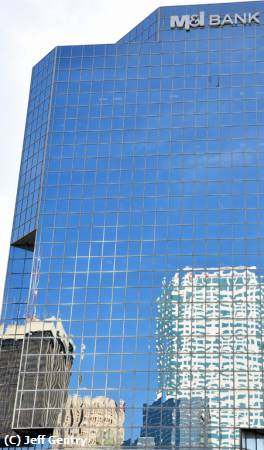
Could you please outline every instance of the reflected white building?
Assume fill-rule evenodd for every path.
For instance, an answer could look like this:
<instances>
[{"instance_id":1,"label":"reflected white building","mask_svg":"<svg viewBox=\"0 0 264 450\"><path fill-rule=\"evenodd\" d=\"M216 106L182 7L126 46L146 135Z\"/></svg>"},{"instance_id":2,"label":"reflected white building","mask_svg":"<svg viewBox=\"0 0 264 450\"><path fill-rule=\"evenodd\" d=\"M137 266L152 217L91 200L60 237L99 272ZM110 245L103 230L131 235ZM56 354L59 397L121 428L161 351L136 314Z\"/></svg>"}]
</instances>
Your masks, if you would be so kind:
<instances>
[{"instance_id":1,"label":"reflected white building","mask_svg":"<svg viewBox=\"0 0 264 450\"><path fill-rule=\"evenodd\" d=\"M85 447L98 447L96 446L118 447L124 442L124 437L125 404L121 400L119 405L111 398L101 396L93 398L87 397L82 397L77 396L68 396L64 409L60 415L57 427L54 431L55 438L63 438L70 441L66 448L80 448L79 439L81 438L85 440Z\"/></svg>"},{"instance_id":2,"label":"reflected white building","mask_svg":"<svg viewBox=\"0 0 264 450\"><path fill-rule=\"evenodd\" d=\"M159 389L158 396L177 399L186 398L192 399L203 398L206 405L208 401L210 419L208 430L208 444L214 447L235 445L239 446L240 428L264 428L263 409L263 384L262 331L261 322L262 316L263 290L260 279L255 272L255 267L223 267L219 269L195 269L187 268L181 273L176 273L169 285L164 280L162 294L158 300L157 341Z\"/></svg>"}]
</instances>

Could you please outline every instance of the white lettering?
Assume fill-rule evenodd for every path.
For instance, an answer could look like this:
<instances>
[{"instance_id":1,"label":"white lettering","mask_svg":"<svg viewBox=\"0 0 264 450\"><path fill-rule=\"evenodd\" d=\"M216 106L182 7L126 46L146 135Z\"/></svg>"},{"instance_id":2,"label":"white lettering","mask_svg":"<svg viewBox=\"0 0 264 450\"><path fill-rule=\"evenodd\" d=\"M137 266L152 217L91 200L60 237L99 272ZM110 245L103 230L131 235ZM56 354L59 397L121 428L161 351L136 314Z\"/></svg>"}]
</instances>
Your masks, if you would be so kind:
<instances>
[{"instance_id":1,"label":"white lettering","mask_svg":"<svg viewBox=\"0 0 264 450\"><path fill-rule=\"evenodd\" d=\"M20 445L20 436L10 436L9 439L9 443L10 443L16 446ZM25 436L28 437L30 436ZM14 441L15 438L15 443Z\"/></svg>"},{"instance_id":2,"label":"white lettering","mask_svg":"<svg viewBox=\"0 0 264 450\"><path fill-rule=\"evenodd\" d=\"M246 25L247 21L247 16L245 12L243 15L243 18L241 15L237 14L235 14L234 18L234 22L237 26L238 23L242 23L242 24Z\"/></svg>"},{"instance_id":3,"label":"white lettering","mask_svg":"<svg viewBox=\"0 0 264 450\"><path fill-rule=\"evenodd\" d=\"M222 19L220 15L216 14L209 15L208 19L208 23L210 27L223 27L227 25L231 25L231 26L240 24L244 25L251 24L260 24L260 12L256 12L254 13L249 13L237 14L237 13L232 16L229 14L224 15ZM201 11L199 14L176 16L170 16L170 25L171 29L184 29L189 32L191 28L205 27L205 12Z\"/></svg>"},{"instance_id":4,"label":"white lettering","mask_svg":"<svg viewBox=\"0 0 264 450\"><path fill-rule=\"evenodd\" d=\"M77 445L81 447L85 447L87 440L87 438L75 437L68 437L62 438L51 435L48 439L49 444L54 445L54 444L57 445L63 444L65 446L70 446ZM31 441L32 443L32 438Z\"/></svg>"},{"instance_id":5,"label":"white lettering","mask_svg":"<svg viewBox=\"0 0 264 450\"><path fill-rule=\"evenodd\" d=\"M190 26L194 28L199 27L204 27L205 25L205 13L201 11L199 15L192 15L190 19Z\"/></svg>"},{"instance_id":6,"label":"white lettering","mask_svg":"<svg viewBox=\"0 0 264 450\"><path fill-rule=\"evenodd\" d=\"M198 13L200 14L191 15L175 16L171 16L171 18L170 25L171 29L180 28L186 28L184 29L189 32L190 28L204 27L205 25L205 13L203 12Z\"/></svg>"},{"instance_id":7,"label":"white lettering","mask_svg":"<svg viewBox=\"0 0 264 450\"><path fill-rule=\"evenodd\" d=\"M221 22L220 17L219 15L210 15L209 20L209 26L213 27L217 27L220 26Z\"/></svg>"},{"instance_id":8,"label":"white lettering","mask_svg":"<svg viewBox=\"0 0 264 450\"><path fill-rule=\"evenodd\" d=\"M38 438L38 443L44 444L45 443L45 439L46 435L39 435Z\"/></svg>"},{"instance_id":9,"label":"white lettering","mask_svg":"<svg viewBox=\"0 0 264 450\"><path fill-rule=\"evenodd\" d=\"M228 15L225 15L223 20L221 24L222 26L227 25L233 25L233 22L230 16L231 15L226 14Z\"/></svg>"},{"instance_id":10,"label":"white lettering","mask_svg":"<svg viewBox=\"0 0 264 450\"><path fill-rule=\"evenodd\" d=\"M180 28L186 28L186 25L189 26L189 17L188 15L184 15L180 17L178 16L171 16L171 21L170 23L171 29Z\"/></svg>"},{"instance_id":11,"label":"white lettering","mask_svg":"<svg viewBox=\"0 0 264 450\"><path fill-rule=\"evenodd\" d=\"M251 24L253 22L257 23L255 24L260 24L259 14L261 13L257 12L253 14L251 13L249 13L248 19L248 23Z\"/></svg>"}]
</instances>

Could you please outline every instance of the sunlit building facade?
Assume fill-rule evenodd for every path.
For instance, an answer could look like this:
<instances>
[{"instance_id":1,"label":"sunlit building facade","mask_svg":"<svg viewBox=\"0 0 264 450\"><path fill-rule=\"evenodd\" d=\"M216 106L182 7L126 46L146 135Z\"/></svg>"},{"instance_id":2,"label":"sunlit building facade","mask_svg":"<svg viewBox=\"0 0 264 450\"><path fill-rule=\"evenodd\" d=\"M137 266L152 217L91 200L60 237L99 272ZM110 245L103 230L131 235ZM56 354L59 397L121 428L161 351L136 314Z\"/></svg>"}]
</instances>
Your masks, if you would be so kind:
<instances>
[{"instance_id":1,"label":"sunlit building facade","mask_svg":"<svg viewBox=\"0 0 264 450\"><path fill-rule=\"evenodd\" d=\"M48 431L58 436L76 436L98 422L92 402L105 406L105 414L100 416L101 432L95 426L91 440L93 447L135 447L188 449L263 450L263 331L264 204L264 1L164 7L155 11L115 44L56 47L33 68L2 315L3 330L11 326L15 333L28 322L44 323L52 316L55 326L60 323L72 348L64 357L68 365L57 370L64 384L64 394L58 396L58 384L43 385L39 392L37 379L53 380L56 364L45 369L33 363L29 375L36 383L4 382L6 395L1 402L4 411L8 402L9 419L4 428L34 436ZM19 381L25 378L25 362L34 359L25 334L22 338L21 354L14 362ZM82 405L91 404L91 413L82 428L73 417L72 401L80 406L74 417L84 411ZM39 360L46 355L44 332L40 336ZM44 406L34 400L40 395L45 399ZM60 350L53 347L54 362ZM28 412L32 420L25 423ZM34 417L44 418L36 424Z\"/></svg>"}]
</instances>

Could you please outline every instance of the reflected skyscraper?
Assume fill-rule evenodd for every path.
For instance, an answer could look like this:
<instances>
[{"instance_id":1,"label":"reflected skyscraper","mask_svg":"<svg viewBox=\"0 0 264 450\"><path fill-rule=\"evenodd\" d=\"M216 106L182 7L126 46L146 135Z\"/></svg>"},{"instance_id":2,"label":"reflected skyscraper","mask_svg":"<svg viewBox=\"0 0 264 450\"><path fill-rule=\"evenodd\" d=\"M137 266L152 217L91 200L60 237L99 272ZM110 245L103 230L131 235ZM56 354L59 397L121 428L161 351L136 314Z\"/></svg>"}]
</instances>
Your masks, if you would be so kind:
<instances>
[{"instance_id":1,"label":"reflected skyscraper","mask_svg":"<svg viewBox=\"0 0 264 450\"><path fill-rule=\"evenodd\" d=\"M150 438L154 439L152 445L158 447L165 447L172 448L179 444L179 419L178 402L173 399L169 399L163 402L162 399L158 399L149 405L145 404L143 406L143 425L141 431L141 440L138 442L146 445Z\"/></svg>"},{"instance_id":2,"label":"reflected skyscraper","mask_svg":"<svg viewBox=\"0 0 264 450\"><path fill-rule=\"evenodd\" d=\"M149 405L143 405L143 425L141 431L141 435L139 443L146 447L166 448L170 449L177 448L207 449L209 422L210 421L208 404L207 406L204 398L195 396L187 398L179 395L178 400L175 392L174 398L171 396L164 400L160 397ZM154 439L151 446L150 438Z\"/></svg>"},{"instance_id":3,"label":"reflected skyscraper","mask_svg":"<svg viewBox=\"0 0 264 450\"><path fill-rule=\"evenodd\" d=\"M23 327L24 337L8 344L16 356L11 363L6 351L7 340L2 339L0 392L7 392L1 398L2 409L11 418L10 429L30 435L53 433L58 427L58 417L62 420L60 433L73 433L75 425L64 425L63 418L70 423L69 402L87 400L92 415L93 402L101 401L110 427L101 417L108 446L162 447L196 449L236 450L264 444L261 435L264 428L262 318L263 305L264 245L264 1L165 7L157 9L115 44L56 47L33 68L2 315L3 329ZM64 337L39 333L37 352L26 333L27 323L34 317L42 324L52 317L64 329ZM108 403L119 406L123 400L126 406L119 437L113 439L111 419L107 414ZM52 341L54 345L51 360L48 350ZM107 447L106 440L96 437L103 447ZM74 343L74 352L69 350L70 343Z\"/></svg>"},{"instance_id":4,"label":"reflected skyscraper","mask_svg":"<svg viewBox=\"0 0 264 450\"><path fill-rule=\"evenodd\" d=\"M228 446L231 441L240 439L239 428L264 428L263 412L262 347L262 329L263 297L264 291L261 278L256 275L254 267L225 267L204 270L187 268L181 273L176 273L168 285L164 279L162 294L158 299L157 338L157 356L159 375L159 394L169 398L194 400L199 399L208 405L210 420L207 425L208 443L213 447L219 444L219 430L221 430L221 445ZM190 409L187 402L183 409Z\"/></svg>"},{"instance_id":5,"label":"reflected skyscraper","mask_svg":"<svg viewBox=\"0 0 264 450\"><path fill-rule=\"evenodd\" d=\"M8 325L6 329L2 327L0 339L1 345L0 361L1 369L0 401L2 406L1 411L1 426L0 431L1 445L3 445L5 435L17 433L11 432L18 427L22 435L26 435L29 428L32 434L38 435L41 430L47 433L51 432L53 428L57 423L59 412L62 408L67 397L67 389L69 384L73 359L74 345L65 333L61 322L54 317L41 321L35 317L26 320L25 325ZM16 405L17 413L14 419L14 426L12 426L13 414ZM22 352L26 355L21 359ZM49 395L51 390L53 395Z\"/></svg>"}]
</instances>

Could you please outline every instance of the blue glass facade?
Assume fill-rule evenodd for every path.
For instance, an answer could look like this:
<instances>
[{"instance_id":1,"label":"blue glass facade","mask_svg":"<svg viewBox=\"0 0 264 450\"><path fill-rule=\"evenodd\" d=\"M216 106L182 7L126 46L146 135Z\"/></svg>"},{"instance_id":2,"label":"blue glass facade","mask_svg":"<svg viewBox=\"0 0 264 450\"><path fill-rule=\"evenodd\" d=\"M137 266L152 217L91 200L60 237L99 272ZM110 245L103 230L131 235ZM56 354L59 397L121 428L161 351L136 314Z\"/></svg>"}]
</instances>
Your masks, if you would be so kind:
<instances>
[{"instance_id":1,"label":"blue glass facade","mask_svg":"<svg viewBox=\"0 0 264 450\"><path fill-rule=\"evenodd\" d=\"M264 424L263 355L264 145L264 1L227 4L159 8L116 44L57 47L33 68L24 143L2 317L0 367L4 381L0 387L0 404L2 411L1 437L12 429L21 434L36 436L44 434L62 438L86 439L85 447L128 447L208 449L262 449ZM187 16L205 12L205 26L171 29L171 16ZM221 16L222 26L208 26L209 15ZM236 13L242 18L237 24L231 24ZM258 12L257 21L248 19ZM19 364L11 355L19 355Z\"/></svg>"}]
</instances>

